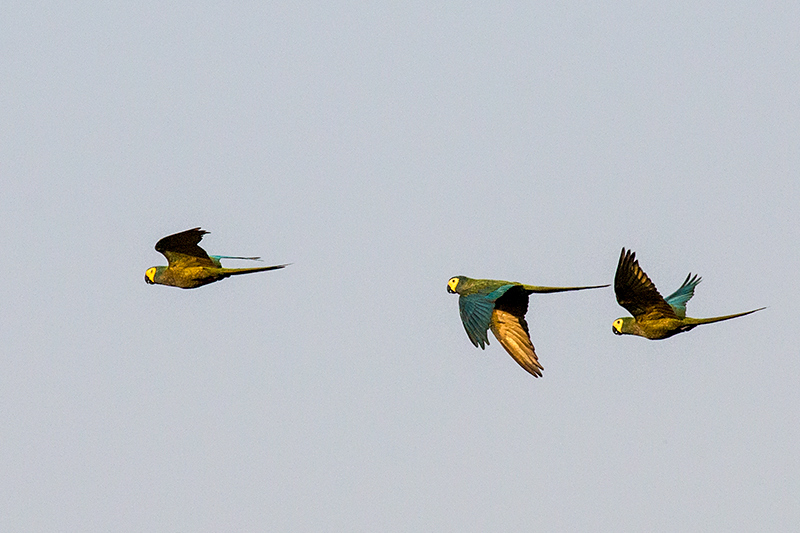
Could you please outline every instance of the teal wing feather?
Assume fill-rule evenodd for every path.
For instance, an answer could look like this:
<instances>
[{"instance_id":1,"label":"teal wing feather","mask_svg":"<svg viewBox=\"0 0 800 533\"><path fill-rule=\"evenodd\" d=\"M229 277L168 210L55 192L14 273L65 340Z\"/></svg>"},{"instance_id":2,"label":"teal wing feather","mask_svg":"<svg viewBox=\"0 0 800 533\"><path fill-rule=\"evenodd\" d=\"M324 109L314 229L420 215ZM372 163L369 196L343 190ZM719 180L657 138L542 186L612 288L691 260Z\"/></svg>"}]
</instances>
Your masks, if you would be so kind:
<instances>
[{"instance_id":1,"label":"teal wing feather","mask_svg":"<svg viewBox=\"0 0 800 533\"><path fill-rule=\"evenodd\" d=\"M510 284L499 287L487 294L476 293L468 295L461 295L459 298L459 309L462 322L471 342L477 347L485 348L485 344L489 344L487 333L490 327L496 300L504 294L510 288L515 285Z\"/></svg>"},{"instance_id":2,"label":"teal wing feather","mask_svg":"<svg viewBox=\"0 0 800 533\"><path fill-rule=\"evenodd\" d=\"M672 307L679 318L685 318L686 314L686 303L693 297L695 287L703 279L690 273L679 289L664 299Z\"/></svg>"},{"instance_id":3,"label":"teal wing feather","mask_svg":"<svg viewBox=\"0 0 800 533\"><path fill-rule=\"evenodd\" d=\"M218 255L208 255L217 268L222 268L221 259L233 259L246 260L261 261L261 258L259 256L249 257L234 256Z\"/></svg>"}]
</instances>

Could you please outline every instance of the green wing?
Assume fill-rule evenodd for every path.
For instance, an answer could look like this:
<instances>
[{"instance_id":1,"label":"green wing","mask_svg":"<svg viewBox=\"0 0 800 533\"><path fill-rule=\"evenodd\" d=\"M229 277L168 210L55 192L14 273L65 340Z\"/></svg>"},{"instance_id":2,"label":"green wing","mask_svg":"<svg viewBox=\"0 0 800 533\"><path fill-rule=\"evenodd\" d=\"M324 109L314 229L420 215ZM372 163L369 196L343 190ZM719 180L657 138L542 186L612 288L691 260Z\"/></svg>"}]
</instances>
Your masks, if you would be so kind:
<instances>
[{"instance_id":1,"label":"green wing","mask_svg":"<svg viewBox=\"0 0 800 533\"><path fill-rule=\"evenodd\" d=\"M637 319L646 315L648 319L673 318L678 318L673 308L666 302L645 272L640 268L634 252L622 249L615 276L614 285L617 302Z\"/></svg>"},{"instance_id":2,"label":"green wing","mask_svg":"<svg viewBox=\"0 0 800 533\"><path fill-rule=\"evenodd\" d=\"M485 348L485 344L489 344L487 332L490 327L496 301L515 285L507 284L490 291L484 286L480 292L459 296L459 309L462 322L471 342L477 347Z\"/></svg>"},{"instance_id":3,"label":"green wing","mask_svg":"<svg viewBox=\"0 0 800 533\"><path fill-rule=\"evenodd\" d=\"M462 322L471 342L477 347L483 348L489 343L487 332L490 328L500 343L519 365L536 377L541 377L543 368L539 363L530 339L528 326L524 317L528 309L528 293L522 285L503 282L479 283L478 292L459 296L459 306ZM500 286L495 288L497 283L504 283Z\"/></svg>"},{"instance_id":4,"label":"green wing","mask_svg":"<svg viewBox=\"0 0 800 533\"><path fill-rule=\"evenodd\" d=\"M155 250L161 253L167 258L170 267L194 267L198 266L211 267L217 266L203 249L197 245L204 235L208 233L198 227L164 237L157 242L155 246Z\"/></svg>"}]
</instances>

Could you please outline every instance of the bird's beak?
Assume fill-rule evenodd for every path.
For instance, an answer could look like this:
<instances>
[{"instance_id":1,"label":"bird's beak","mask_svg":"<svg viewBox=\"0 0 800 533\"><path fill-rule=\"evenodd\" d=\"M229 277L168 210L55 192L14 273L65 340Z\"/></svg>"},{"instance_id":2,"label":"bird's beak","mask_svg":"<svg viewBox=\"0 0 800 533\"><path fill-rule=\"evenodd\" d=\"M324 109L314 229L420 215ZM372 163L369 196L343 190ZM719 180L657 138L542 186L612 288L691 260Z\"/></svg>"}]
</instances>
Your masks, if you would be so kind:
<instances>
[{"instance_id":1,"label":"bird's beak","mask_svg":"<svg viewBox=\"0 0 800 533\"><path fill-rule=\"evenodd\" d=\"M154 283L146 274L145 276L145 280L147 284L154 284Z\"/></svg>"},{"instance_id":2,"label":"bird's beak","mask_svg":"<svg viewBox=\"0 0 800 533\"><path fill-rule=\"evenodd\" d=\"M458 293L455 290L459 283L459 279L457 278L452 278L448 281L447 288L448 293L454 294Z\"/></svg>"},{"instance_id":3,"label":"bird's beak","mask_svg":"<svg viewBox=\"0 0 800 533\"><path fill-rule=\"evenodd\" d=\"M621 332L617 330L617 328L612 325L612 332L616 335L622 335L622 333Z\"/></svg>"}]
</instances>

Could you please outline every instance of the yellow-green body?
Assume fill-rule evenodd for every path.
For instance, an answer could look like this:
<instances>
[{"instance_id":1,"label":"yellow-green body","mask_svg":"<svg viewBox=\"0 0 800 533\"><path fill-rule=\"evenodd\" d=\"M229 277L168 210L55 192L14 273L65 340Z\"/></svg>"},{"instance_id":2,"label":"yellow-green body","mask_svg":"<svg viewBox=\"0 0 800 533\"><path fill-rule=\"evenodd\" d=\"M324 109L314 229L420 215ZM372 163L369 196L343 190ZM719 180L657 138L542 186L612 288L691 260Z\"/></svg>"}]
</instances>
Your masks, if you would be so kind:
<instances>
[{"instance_id":1,"label":"yellow-green body","mask_svg":"<svg viewBox=\"0 0 800 533\"><path fill-rule=\"evenodd\" d=\"M279 266L244 268L237 269L233 268L211 267L202 266L178 268L166 267L151 267L146 273L146 282L153 284L158 284L184 288L195 288L224 279L231 276L283 268L284 264Z\"/></svg>"},{"instance_id":2,"label":"yellow-green body","mask_svg":"<svg viewBox=\"0 0 800 533\"><path fill-rule=\"evenodd\" d=\"M613 332L620 335L627 334L641 336L653 340L665 339L682 332L688 331L699 325L726 320L753 313L764 308L760 308L746 312L723 316L708 318L694 318L690 317L678 318L648 318L638 319L631 317L618 318L613 324Z\"/></svg>"}]
</instances>

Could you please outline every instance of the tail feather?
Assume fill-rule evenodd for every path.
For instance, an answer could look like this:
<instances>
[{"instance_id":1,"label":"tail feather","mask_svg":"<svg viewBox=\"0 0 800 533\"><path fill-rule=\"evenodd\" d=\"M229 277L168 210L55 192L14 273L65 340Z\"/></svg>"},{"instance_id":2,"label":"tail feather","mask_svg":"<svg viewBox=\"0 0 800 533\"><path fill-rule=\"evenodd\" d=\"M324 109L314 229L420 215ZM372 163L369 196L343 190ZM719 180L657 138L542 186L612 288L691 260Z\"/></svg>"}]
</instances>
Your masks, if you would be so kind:
<instances>
[{"instance_id":1,"label":"tail feather","mask_svg":"<svg viewBox=\"0 0 800 533\"><path fill-rule=\"evenodd\" d=\"M609 283L604 285L585 286L571 287L549 287L529 285L525 285L523 286L526 291L530 293L549 293L581 290L608 287Z\"/></svg>"},{"instance_id":2,"label":"tail feather","mask_svg":"<svg viewBox=\"0 0 800 533\"><path fill-rule=\"evenodd\" d=\"M762 307L757 309L756 309L745 312L728 315L721 316L708 318L690 319L684 319L697 325L712 323L731 319L751 314L764 309L767 307Z\"/></svg>"},{"instance_id":3,"label":"tail feather","mask_svg":"<svg viewBox=\"0 0 800 533\"><path fill-rule=\"evenodd\" d=\"M243 274L259 272L272 270L281 269L289 265L290 264L284 264L282 265L277 265L262 267L245 268L237 269L233 269L225 268L221 269L222 273L227 276L230 276Z\"/></svg>"}]
</instances>

